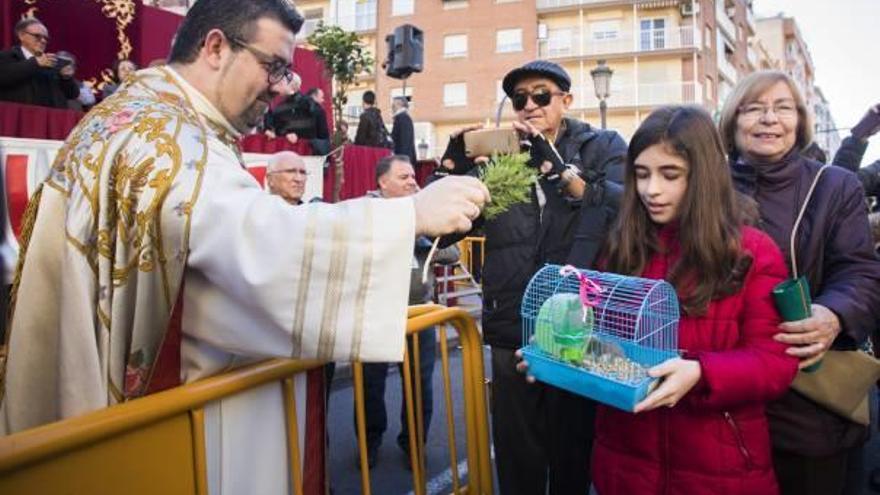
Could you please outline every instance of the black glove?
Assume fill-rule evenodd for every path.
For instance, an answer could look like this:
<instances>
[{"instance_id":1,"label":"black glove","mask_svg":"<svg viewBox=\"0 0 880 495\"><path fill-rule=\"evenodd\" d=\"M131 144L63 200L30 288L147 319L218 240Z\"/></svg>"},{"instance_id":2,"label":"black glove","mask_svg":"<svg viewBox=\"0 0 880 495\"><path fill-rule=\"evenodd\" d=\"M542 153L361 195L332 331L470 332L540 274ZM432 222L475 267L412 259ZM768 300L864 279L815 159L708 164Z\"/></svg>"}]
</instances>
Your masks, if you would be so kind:
<instances>
[{"instance_id":1,"label":"black glove","mask_svg":"<svg viewBox=\"0 0 880 495\"><path fill-rule=\"evenodd\" d=\"M530 156L528 163L529 166L540 169L543 163L547 162L551 163L551 169L543 174L543 178L553 184L558 183L561 179L561 175L567 169L561 158L546 138L541 134L536 135L530 135L527 139Z\"/></svg>"},{"instance_id":2,"label":"black glove","mask_svg":"<svg viewBox=\"0 0 880 495\"><path fill-rule=\"evenodd\" d=\"M859 140L866 140L879 131L880 131L880 105L875 105L869 109L867 113L863 117L851 130L851 135Z\"/></svg>"},{"instance_id":3,"label":"black glove","mask_svg":"<svg viewBox=\"0 0 880 495\"><path fill-rule=\"evenodd\" d=\"M465 149L464 132L455 137L451 137L444 153L441 159L441 166L437 168L436 173L439 175L464 175L469 173L476 166L474 160L466 156ZM449 169L445 164L449 160L455 165Z\"/></svg>"}]
</instances>

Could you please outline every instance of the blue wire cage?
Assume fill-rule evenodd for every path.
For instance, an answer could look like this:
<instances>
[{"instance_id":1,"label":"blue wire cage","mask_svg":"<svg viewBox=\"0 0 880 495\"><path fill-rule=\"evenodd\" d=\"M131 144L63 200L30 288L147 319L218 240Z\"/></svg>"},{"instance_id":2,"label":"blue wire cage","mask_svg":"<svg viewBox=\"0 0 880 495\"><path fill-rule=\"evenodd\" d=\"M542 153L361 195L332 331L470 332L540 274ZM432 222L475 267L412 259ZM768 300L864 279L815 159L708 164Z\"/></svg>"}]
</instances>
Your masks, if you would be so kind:
<instances>
[{"instance_id":1,"label":"blue wire cage","mask_svg":"<svg viewBox=\"0 0 880 495\"><path fill-rule=\"evenodd\" d=\"M679 304L674 288L666 281L640 278L553 265L547 265L532 277L524 295L521 310L523 325L523 354L529 365L529 373L539 380L630 412L653 388L657 380L646 375L649 368L678 355Z\"/></svg>"}]
</instances>

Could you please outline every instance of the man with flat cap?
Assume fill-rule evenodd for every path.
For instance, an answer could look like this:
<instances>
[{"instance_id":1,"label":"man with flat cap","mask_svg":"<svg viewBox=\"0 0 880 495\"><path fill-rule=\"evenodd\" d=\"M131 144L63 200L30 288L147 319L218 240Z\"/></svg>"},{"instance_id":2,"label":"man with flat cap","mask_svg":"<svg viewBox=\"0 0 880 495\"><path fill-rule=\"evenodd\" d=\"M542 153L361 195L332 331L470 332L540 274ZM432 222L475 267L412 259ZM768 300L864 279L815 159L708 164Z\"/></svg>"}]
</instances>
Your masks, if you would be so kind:
<instances>
[{"instance_id":1,"label":"man with flat cap","mask_svg":"<svg viewBox=\"0 0 880 495\"><path fill-rule=\"evenodd\" d=\"M530 165L540 169L542 175L533 188L530 201L512 207L506 212L482 224L486 238L486 256L482 274L484 298L482 321L485 340L492 347L492 428L499 486L502 494L586 494L590 486L589 463L595 410L594 402L542 383L529 384L515 369L515 350L522 346L521 301L529 280L545 263L570 264L590 268L616 215L621 188L605 176L621 181L627 146L617 132L600 130L564 115L572 102L571 79L564 69L555 63L537 60L510 71L503 80L503 88L516 110L515 128L529 141ZM474 173L474 162L464 156L463 131L451 138L437 175Z\"/></svg>"}]
</instances>

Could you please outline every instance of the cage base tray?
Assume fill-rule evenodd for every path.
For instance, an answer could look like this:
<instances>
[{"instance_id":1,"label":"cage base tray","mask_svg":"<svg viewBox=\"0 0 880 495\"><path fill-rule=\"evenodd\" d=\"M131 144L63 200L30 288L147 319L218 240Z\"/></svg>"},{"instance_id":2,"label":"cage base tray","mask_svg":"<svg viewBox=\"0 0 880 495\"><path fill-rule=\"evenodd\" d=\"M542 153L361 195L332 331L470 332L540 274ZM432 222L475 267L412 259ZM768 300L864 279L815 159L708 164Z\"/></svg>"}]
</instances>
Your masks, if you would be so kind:
<instances>
[{"instance_id":1,"label":"cage base tray","mask_svg":"<svg viewBox=\"0 0 880 495\"><path fill-rule=\"evenodd\" d=\"M657 379L648 377L633 385L625 384L589 371L560 361L539 349L534 345L529 345L521 349L525 360L529 363L529 374L533 376L540 381L619 409L632 412L637 404L644 399L657 381Z\"/></svg>"}]
</instances>

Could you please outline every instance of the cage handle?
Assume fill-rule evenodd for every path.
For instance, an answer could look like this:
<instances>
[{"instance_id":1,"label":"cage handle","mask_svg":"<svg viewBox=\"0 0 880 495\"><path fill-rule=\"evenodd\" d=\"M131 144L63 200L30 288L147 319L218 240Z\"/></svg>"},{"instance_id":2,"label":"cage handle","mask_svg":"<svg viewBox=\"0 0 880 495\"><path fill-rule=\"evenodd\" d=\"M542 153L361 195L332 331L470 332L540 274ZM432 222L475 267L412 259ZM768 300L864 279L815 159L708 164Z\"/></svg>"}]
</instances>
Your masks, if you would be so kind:
<instances>
[{"instance_id":1,"label":"cage handle","mask_svg":"<svg viewBox=\"0 0 880 495\"><path fill-rule=\"evenodd\" d=\"M579 279L579 295L581 303L583 307L583 321L586 321L588 316L588 309L596 306L599 304L602 291L601 287L575 267L571 265L565 265L560 270L559 274L563 277L574 274Z\"/></svg>"}]
</instances>

